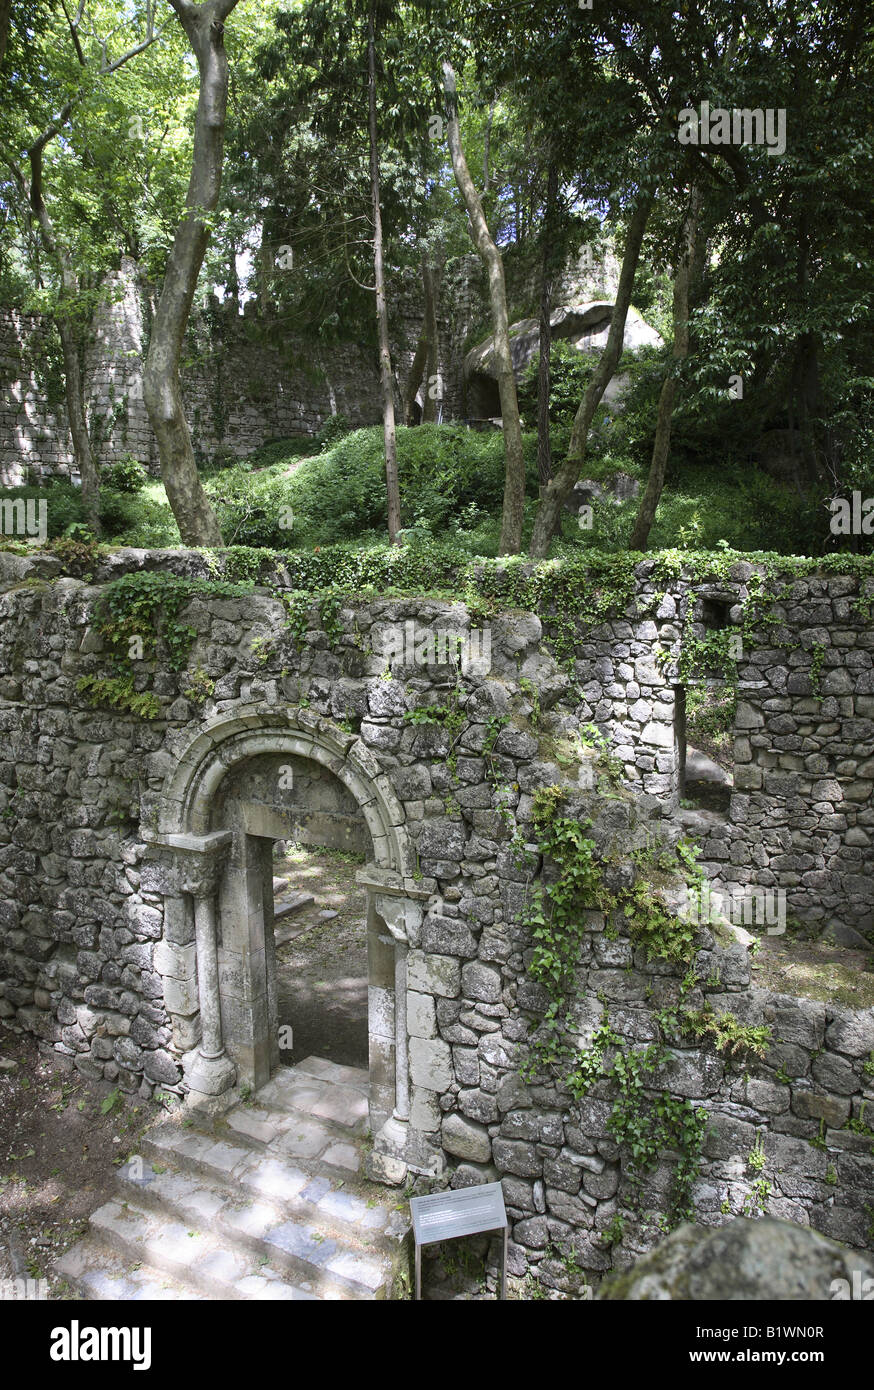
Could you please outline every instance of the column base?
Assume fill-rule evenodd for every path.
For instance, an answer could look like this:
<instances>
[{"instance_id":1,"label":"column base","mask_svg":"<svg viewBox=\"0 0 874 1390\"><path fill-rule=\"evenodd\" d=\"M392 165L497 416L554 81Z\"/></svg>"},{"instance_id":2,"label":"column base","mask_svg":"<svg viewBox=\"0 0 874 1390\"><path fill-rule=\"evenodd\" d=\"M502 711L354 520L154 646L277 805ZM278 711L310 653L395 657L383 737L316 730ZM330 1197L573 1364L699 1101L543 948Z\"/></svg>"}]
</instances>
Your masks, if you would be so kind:
<instances>
[{"instance_id":1,"label":"column base","mask_svg":"<svg viewBox=\"0 0 874 1390\"><path fill-rule=\"evenodd\" d=\"M445 1157L441 1149L436 1146L432 1137L412 1128L408 1120L400 1120L393 1117L387 1121L375 1136L373 1148L368 1155L366 1163L367 1177L392 1186L400 1185L410 1175L422 1176L437 1180L443 1179L446 1171Z\"/></svg>"},{"instance_id":2,"label":"column base","mask_svg":"<svg viewBox=\"0 0 874 1390\"><path fill-rule=\"evenodd\" d=\"M186 1077L191 1092L200 1093L208 1097L215 1097L232 1089L236 1079L236 1067L226 1054L211 1058L205 1057L198 1052Z\"/></svg>"}]
</instances>

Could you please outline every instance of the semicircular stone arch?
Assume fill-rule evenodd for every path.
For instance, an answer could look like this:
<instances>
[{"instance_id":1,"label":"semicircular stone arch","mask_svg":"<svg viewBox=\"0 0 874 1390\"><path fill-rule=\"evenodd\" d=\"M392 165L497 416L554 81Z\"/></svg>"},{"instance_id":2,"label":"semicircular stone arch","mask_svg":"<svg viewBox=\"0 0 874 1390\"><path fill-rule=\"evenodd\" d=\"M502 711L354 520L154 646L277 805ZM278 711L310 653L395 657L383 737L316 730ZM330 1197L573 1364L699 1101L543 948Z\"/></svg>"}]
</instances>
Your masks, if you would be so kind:
<instances>
[{"instance_id":1,"label":"semicircular stone arch","mask_svg":"<svg viewBox=\"0 0 874 1390\"><path fill-rule=\"evenodd\" d=\"M415 852L405 828L405 815L387 777L372 753L355 736L346 734L328 720L308 715L306 711L251 705L204 723L179 754L177 766L168 778L162 794L158 826L160 839L175 834L207 835L214 796L229 770L243 760L266 753L302 757L317 763L333 774L355 796L371 836L376 865L404 876L415 869Z\"/></svg>"},{"instance_id":2,"label":"semicircular stone arch","mask_svg":"<svg viewBox=\"0 0 874 1390\"><path fill-rule=\"evenodd\" d=\"M403 808L379 762L361 740L305 709L248 705L205 722L179 747L158 801L156 849L165 862L165 937L155 954L175 1032L192 1042L182 1061L192 1101L222 1106L245 1084L257 1091L279 1063L272 929L271 840L283 838L282 807L254 806L252 821L223 818L223 787L264 756L305 760L337 780L354 801L369 833L373 857L358 878L367 887L368 1011L371 1129L377 1138L384 1127L391 1132L391 1150L396 1156L406 1148L409 1122L409 1068L406 1023L406 961L408 946L422 919L422 900L428 896L414 878L416 859Z\"/></svg>"}]
</instances>

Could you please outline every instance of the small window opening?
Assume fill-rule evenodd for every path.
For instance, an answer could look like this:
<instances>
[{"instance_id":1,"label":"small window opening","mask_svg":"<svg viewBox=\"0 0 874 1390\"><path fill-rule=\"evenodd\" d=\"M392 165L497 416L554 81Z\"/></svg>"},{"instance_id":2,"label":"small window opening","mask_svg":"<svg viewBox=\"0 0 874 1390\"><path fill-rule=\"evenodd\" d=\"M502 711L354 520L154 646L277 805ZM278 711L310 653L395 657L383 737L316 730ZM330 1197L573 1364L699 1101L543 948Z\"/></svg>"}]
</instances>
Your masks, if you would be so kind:
<instances>
[{"instance_id":1,"label":"small window opening","mask_svg":"<svg viewBox=\"0 0 874 1390\"><path fill-rule=\"evenodd\" d=\"M731 604L729 600L707 597L702 599L702 608L701 623L707 629L713 631L725 629L730 625L730 612Z\"/></svg>"}]
</instances>

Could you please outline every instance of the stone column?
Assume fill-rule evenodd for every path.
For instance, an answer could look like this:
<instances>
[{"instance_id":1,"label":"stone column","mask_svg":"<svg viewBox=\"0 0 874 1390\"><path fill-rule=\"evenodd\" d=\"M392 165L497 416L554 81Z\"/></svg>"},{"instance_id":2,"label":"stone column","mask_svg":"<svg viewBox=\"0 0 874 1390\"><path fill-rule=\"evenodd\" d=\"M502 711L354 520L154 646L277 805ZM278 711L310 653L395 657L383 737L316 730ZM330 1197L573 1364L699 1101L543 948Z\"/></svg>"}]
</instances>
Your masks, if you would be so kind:
<instances>
[{"instance_id":1,"label":"stone column","mask_svg":"<svg viewBox=\"0 0 874 1390\"><path fill-rule=\"evenodd\" d=\"M396 1077L394 1119L409 1120L410 1111L409 1063L407 1017L407 966L408 942L406 938L396 937L395 958L395 1027L396 1049Z\"/></svg>"},{"instance_id":2,"label":"stone column","mask_svg":"<svg viewBox=\"0 0 874 1390\"><path fill-rule=\"evenodd\" d=\"M202 1097L214 1098L231 1089L236 1078L236 1069L224 1049L222 1033L218 959L216 895L223 862L222 852L231 844L231 832L223 831L201 836L187 834L169 835L164 842L175 851L181 886L193 899L197 964L197 978L201 1025L201 1043L186 1074L192 1100Z\"/></svg>"},{"instance_id":3,"label":"stone column","mask_svg":"<svg viewBox=\"0 0 874 1390\"><path fill-rule=\"evenodd\" d=\"M385 944L378 953L381 968L380 989L391 993L393 1014L391 1033L393 1039L394 1067L393 1103L381 1113L389 1117L374 1129L374 1145L367 1162L367 1174L375 1180L395 1184L401 1182L408 1171L431 1172L432 1146L428 1136L417 1134L413 1118L414 1104L410 1075L410 1056L407 1009L407 980L409 951L419 947L424 904L433 894L433 886L425 887L393 871L370 865L356 875L357 882L368 888L370 920L384 929L376 929L378 941ZM386 1024L390 1014L386 1008Z\"/></svg>"},{"instance_id":4,"label":"stone column","mask_svg":"<svg viewBox=\"0 0 874 1390\"><path fill-rule=\"evenodd\" d=\"M202 1037L200 1051L201 1058L211 1060L223 1055L222 1031L221 1026L216 925L216 906L214 893L195 899L194 907L197 960L198 993L200 1005Z\"/></svg>"}]
</instances>

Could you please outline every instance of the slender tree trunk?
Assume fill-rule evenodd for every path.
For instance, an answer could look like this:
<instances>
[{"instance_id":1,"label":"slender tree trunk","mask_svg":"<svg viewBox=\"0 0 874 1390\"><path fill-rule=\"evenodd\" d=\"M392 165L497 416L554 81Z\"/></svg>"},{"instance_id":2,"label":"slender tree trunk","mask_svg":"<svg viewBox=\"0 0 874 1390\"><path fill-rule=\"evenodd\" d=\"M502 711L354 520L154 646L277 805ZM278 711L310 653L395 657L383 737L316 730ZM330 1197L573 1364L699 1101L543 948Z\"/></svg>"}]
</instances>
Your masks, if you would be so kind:
<instances>
[{"instance_id":1,"label":"slender tree trunk","mask_svg":"<svg viewBox=\"0 0 874 1390\"><path fill-rule=\"evenodd\" d=\"M162 477L184 544L194 546L221 546L222 538L218 523L198 476L190 433L184 411L179 374L181 350L210 233L209 216L218 205L221 184L228 91L228 63L223 40L224 22L239 0L210 0L200 5L188 0L169 0L195 52L200 78L192 167L184 216L175 234L154 319L143 379L145 405L158 443Z\"/></svg>"},{"instance_id":2,"label":"slender tree trunk","mask_svg":"<svg viewBox=\"0 0 874 1390\"><path fill-rule=\"evenodd\" d=\"M426 383L423 396L422 422L436 420L436 398L431 398L430 391L431 380L438 374L438 353L436 307L436 293L437 273L427 264L427 258L423 256L422 261L423 300L424 306L423 323L409 375L405 395L405 421L408 426L415 423L416 396L424 378Z\"/></svg>"},{"instance_id":3,"label":"slender tree trunk","mask_svg":"<svg viewBox=\"0 0 874 1390\"><path fill-rule=\"evenodd\" d=\"M689 208L683 222L680 255L675 275L673 294L673 367L665 378L660 394L651 463L646 489L641 500L629 543L629 550L644 551L663 488L670 446L672 415L677 389L676 364L685 359L689 354L690 283L693 277L699 219L700 201L697 190L693 187Z\"/></svg>"},{"instance_id":4,"label":"slender tree trunk","mask_svg":"<svg viewBox=\"0 0 874 1390\"><path fill-rule=\"evenodd\" d=\"M458 120L455 73L450 63L444 60L443 68L448 130L447 136L456 180L467 210L473 240L487 270L492 315L505 453L505 484L499 554L517 554L521 550L525 492L525 472L517 392L510 347L506 291L501 257L488 228L480 199L473 184L461 144Z\"/></svg>"},{"instance_id":5,"label":"slender tree trunk","mask_svg":"<svg viewBox=\"0 0 874 1390\"><path fill-rule=\"evenodd\" d=\"M555 233L555 215L558 192L558 176L556 164L550 161L547 178L546 205L543 234L544 238L541 273L540 320L537 395L538 469L541 496L551 477L551 457L549 403L551 378L550 357L552 336L551 321L555 259L553 240Z\"/></svg>"},{"instance_id":6,"label":"slender tree trunk","mask_svg":"<svg viewBox=\"0 0 874 1390\"><path fill-rule=\"evenodd\" d=\"M61 343L65 374L65 397L74 457L80 475L83 506L87 523L96 535L100 535L99 504L99 486L97 466L91 447L87 424L84 397L84 383L76 331L74 327L62 312L55 317Z\"/></svg>"},{"instance_id":7,"label":"slender tree trunk","mask_svg":"<svg viewBox=\"0 0 874 1390\"><path fill-rule=\"evenodd\" d=\"M375 6L371 4L368 16L368 99L371 185L374 229L374 254L376 305L381 389L382 394L388 530L390 544L396 544L401 525L398 466L397 462L394 390L389 337L384 267L383 237L381 215L376 109Z\"/></svg>"},{"instance_id":8,"label":"slender tree trunk","mask_svg":"<svg viewBox=\"0 0 874 1390\"><path fill-rule=\"evenodd\" d=\"M8 39L11 9L11 0L0 0L0 67L2 65L5 55Z\"/></svg>"},{"instance_id":9,"label":"slender tree trunk","mask_svg":"<svg viewBox=\"0 0 874 1390\"><path fill-rule=\"evenodd\" d=\"M493 98L490 104L484 139L483 172L483 191L484 195L489 192L490 180L490 168L489 164L491 135L496 102Z\"/></svg>"},{"instance_id":10,"label":"slender tree trunk","mask_svg":"<svg viewBox=\"0 0 874 1390\"><path fill-rule=\"evenodd\" d=\"M439 271L433 267L423 264L423 281L425 297L425 332L427 344L426 377L423 406L423 422L436 422L438 409L438 393L442 396L442 384L439 380L439 342L437 316L437 298L439 282Z\"/></svg>"},{"instance_id":11,"label":"slender tree trunk","mask_svg":"<svg viewBox=\"0 0 874 1390\"><path fill-rule=\"evenodd\" d=\"M560 528L562 509L580 475L584 463L589 429L596 410L614 373L622 352L625 325L637 266L652 199L644 197L637 205L629 222L623 259L607 343L575 417L567 455L558 472L551 480L541 501L533 530L529 554L536 559L545 559L553 538Z\"/></svg>"},{"instance_id":12,"label":"slender tree trunk","mask_svg":"<svg viewBox=\"0 0 874 1390\"><path fill-rule=\"evenodd\" d=\"M405 422L408 427L416 424L416 397L425 375L429 352L429 347L423 326L417 345L407 381L405 396ZM421 419L424 419L424 406Z\"/></svg>"},{"instance_id":13,"label":"slender tree trunk","mask_svg":"<svg viewBox=\"0 0 874 1390\"><path fill-rule=\"evenodd\" d=\"M81 482L83 506L87 523L96 535L100 535L98 473L88 434L84 398L84 386L75 318L75 302L79 292L79 284L68 249L57 237L43 194L43 151L51 136L46 133L34 145L29 152L31 175L27 194L31 211L35 219L42 244L59 269L61 284L61 297L55 317L62 348L65 371L65 396L74 458ZM19 174L18 178L22 187L24 178Z\"/></svg>"}]
</instances>

